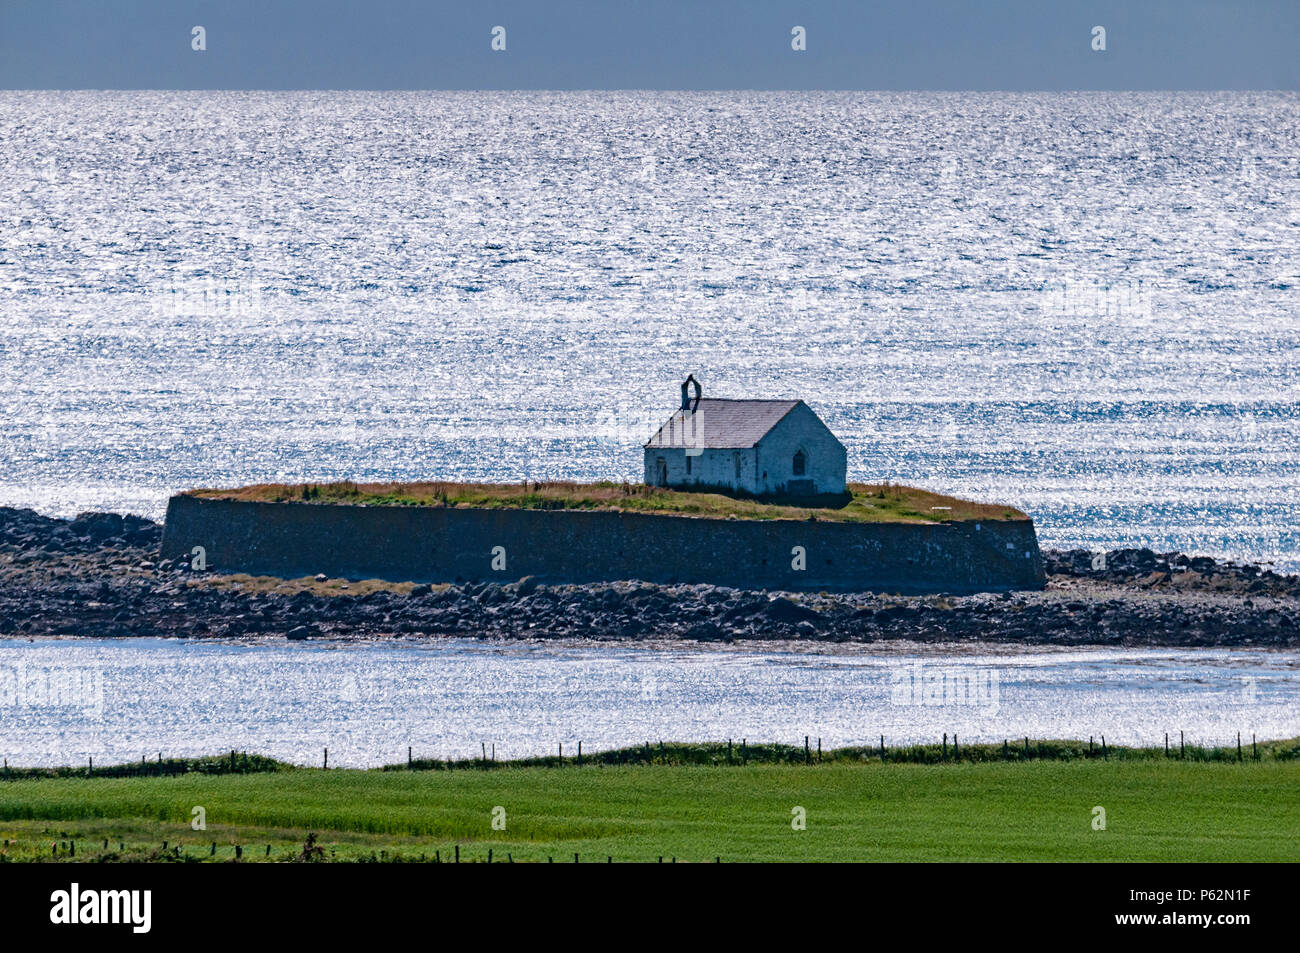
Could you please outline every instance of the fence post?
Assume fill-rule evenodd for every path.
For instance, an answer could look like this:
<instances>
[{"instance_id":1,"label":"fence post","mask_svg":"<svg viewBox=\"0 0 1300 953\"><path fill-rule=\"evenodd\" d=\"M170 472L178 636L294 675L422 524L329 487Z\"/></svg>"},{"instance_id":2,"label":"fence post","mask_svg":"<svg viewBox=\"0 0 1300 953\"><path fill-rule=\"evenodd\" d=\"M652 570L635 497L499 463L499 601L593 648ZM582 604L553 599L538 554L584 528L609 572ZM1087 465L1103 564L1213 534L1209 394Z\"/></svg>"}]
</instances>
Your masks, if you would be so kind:
<instances>
[{"instance_id":1,"label":"fence post","mask_svg":"<svg viewBox=\"0 0 1300 953\"><path fill-rule=\"evenodd\" d=\"M885 763L886 757L886 752L883 734L880 737L880 752L882 764Z\"/></svg>"},{"instance_id":2,"label":"fence post","mask_svg":"<svg viewBox=\"0 0 1300 953\"><path fill-rule=\"evenodd\" d=\"M1185 737L1184 732L1180 730L1180 759L1185 759Z\"/></svg>"},{"instance_id":3,"label":"fence post","mask_svg":"<svg viewBox=\"0 0 1300 953\"><path fill-rule=\"evenodd\" d=\"M1238 758L1239 762L1243 760L1242 746L1241 741L1241 735L1239 731L1237 734L1237 744Z\"/></svg>"}]
</instances>

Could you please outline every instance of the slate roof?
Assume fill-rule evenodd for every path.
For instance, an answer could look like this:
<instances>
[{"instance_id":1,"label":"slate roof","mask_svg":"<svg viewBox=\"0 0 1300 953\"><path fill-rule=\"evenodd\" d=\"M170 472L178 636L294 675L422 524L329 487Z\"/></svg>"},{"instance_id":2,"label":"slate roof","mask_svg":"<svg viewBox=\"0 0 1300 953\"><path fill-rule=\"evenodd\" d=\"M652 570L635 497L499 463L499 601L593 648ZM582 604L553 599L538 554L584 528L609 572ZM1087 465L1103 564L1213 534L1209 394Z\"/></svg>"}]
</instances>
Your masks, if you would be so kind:
<instances>
[{"instance_id":1,"label":"slate roof","mask_svg":"<svg viewBox=\"0 0 1300 953\"><path fill-rule=\"evenodd\" d=\"M759 400L702 398L691 402L691 410L678 410L644 446L648 448L689 446L704 449L740 449L753 447L783 418L802 401L796 400ZM688 437L683 440L683 426Z\"/></svg>"}]
</instances>

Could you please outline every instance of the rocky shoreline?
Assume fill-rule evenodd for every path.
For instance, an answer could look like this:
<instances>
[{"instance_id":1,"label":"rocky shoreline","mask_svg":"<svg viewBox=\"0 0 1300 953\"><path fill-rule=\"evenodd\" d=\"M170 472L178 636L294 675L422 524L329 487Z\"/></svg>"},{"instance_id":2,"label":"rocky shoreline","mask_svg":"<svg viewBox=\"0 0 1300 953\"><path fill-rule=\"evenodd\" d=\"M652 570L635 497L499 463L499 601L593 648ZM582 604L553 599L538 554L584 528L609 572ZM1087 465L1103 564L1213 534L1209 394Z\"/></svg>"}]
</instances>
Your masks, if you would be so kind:
<instances>
[{"instance_id":1,"label":"rocky shoreline","mask_svg":"<svg viewBox=\"0 0 1300 953\"><path fill-rule=\"evenodd\" d=\"M440 636L504 638L682 639L700 641L764 640L970 642L1077 645L1293 647L1300 644L1300 578L1253 565L1139 549L1095 553L1083 550L1044 552L1049 584L1045 591L971 595L807 594L753 592L708 585L653 585L636 582L546 586L531 577L506 584L485 583L438 586L316 578L290 581L199 571L158 558L162 526L139 517L90 512L69 521L0 506L0 637L362 638Z\"/></svg>"}]
</instances>

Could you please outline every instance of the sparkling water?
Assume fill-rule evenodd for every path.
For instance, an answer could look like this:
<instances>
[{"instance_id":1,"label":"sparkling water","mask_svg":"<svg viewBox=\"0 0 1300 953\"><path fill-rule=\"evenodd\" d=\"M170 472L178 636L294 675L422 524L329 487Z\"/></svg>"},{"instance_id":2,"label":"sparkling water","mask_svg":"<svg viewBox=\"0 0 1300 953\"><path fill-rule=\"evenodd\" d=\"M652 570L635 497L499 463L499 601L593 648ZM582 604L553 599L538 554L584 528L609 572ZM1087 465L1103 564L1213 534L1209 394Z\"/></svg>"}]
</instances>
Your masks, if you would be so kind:
<instances>
[{"instance_id":1,"label":"sparkling water","mask_svg":"<svg viewBox=\"0 0 1300 953\"><path fill-rule=\"evenodd\" d=\"M495 643L461 639L367 643L251 644L143 639L0 641L0 751L15 765L97 764L246 750L305 764L320 764L327 747L331 764L361 766L404 762L409 745L416 757L471 758L494 750L498 759L578 751L670 741L761 741L824 746L935 743L946 733L969 743L1020 738L1105 738L1109 744L1161 745L1166 732L1196 744L1218 744L1296 736L1300 670L1294 653L1263 650L969 647L896 644L864 646L739 646Z\"/></svg>"},{"instance_id":2,"label":"sparkling water","mask_svg":"<svg viewBox=\"0 0 1300 953\"><path fill-rule=\"evenodd\" d=\"M1151 545L1300 566L1297 346L1300 342L1300 98L1291 93L1041 94L687 93L349 93L0 92L0 502L65 515L92 508L160 515L170 492L197 485L336 479L640 478L642 443L677 404L677 382L693 371L712 396L804 397L848 446L850 479L903 481L1025 507L1047 545Z\"/></svg>"}]
</instances>

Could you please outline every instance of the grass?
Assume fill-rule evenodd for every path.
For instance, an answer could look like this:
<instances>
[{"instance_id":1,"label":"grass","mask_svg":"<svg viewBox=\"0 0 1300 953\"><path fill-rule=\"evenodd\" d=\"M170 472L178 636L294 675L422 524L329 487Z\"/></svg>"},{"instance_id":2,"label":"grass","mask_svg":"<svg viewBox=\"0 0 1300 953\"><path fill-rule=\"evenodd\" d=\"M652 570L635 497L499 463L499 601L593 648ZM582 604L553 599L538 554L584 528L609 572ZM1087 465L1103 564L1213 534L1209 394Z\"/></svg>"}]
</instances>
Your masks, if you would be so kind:
<instances>
[{"instance_id":1,"label":"grass","mask_svg":"<svg viewBox=\"0 0 1300 953\"><path fill-rule=\"evenodd\" d=\"M187 585L249 593L272 593L282 596L291 596L299 592L306 591L318 596L351 596L358 597L381 591L407 596L417 584L412 582L395 582L379 579L350 580L342 577L331 577L324 580L317 580L312 576L289 578L241 573L233 573L203 578L195 581L187 581ZM448 588L450 584L432 584L431 589L438 591Z\"/></svg>"},{"instance_id":2,"label":"grass","mask_svg":"<svg viewBox=\"0 0 1300 953\"><path fill-rule=\"evenodd\" d=\"M748 747L744 765L737 745L727 766L724 745L651 746L648 765L640 748L589 757L579 767L572 758L469 768L326 771L265 763L233 761L235 772L122 777L26 777L0 785L0 858L11 860L99 860L232 860L239 845L244 861L300 858L309 833L318 832L326 860L449 860L459 847L461 861L501 860L618 861L775 861L779 860L1288 861L1300 860L1300 740L1261 745L1260 760L1235 761L1236 749L1195 749L1204 760L1167 758L1162 749L1108 749L1106 759L1076 742L1030 742L1030 759L1011 757L1000 745L962 748L960 762L922 763L940 748L898 749L898 760L881 763L877 750L843 749L805 765L803 748ZM195 806L205 810L207 830L190 829ZM807 830L792 829L793 809L806 811ZM1106 811L1106 830L1093 830L1094 807ZM505 811L505 831L492 828L493 809Z\"/></svg>"},{"instance_id":3,"label":"grass","mask_svg":"<svg viewBox=\"0 0 1300 953\"><path fill-rule=\"evenodd\" d=\"M194 489L189 494L201 498L268 502L331 503L335 504L567 510L605 510L714 518L816 520L840 522L923 522L1027 520L1025 513L1005 505L976 503L918 488L891 484L851 484L843 498L811 500L768 500L716 492L685 491L625 483L522 482L515 484L435 482L360 484L346 481L322 484L264 484L228 489Z\"/></svg>"}]
</instances>

